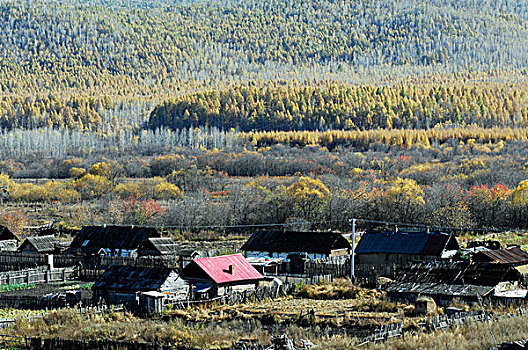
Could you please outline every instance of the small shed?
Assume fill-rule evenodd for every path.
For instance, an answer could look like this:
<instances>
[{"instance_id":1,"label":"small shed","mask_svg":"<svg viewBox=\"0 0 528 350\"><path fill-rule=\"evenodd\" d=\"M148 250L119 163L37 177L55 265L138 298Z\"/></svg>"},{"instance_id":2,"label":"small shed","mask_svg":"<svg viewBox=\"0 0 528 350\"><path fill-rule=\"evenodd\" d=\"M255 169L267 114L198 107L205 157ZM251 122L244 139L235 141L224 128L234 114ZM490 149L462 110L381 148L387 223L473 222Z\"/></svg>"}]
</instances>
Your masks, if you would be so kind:
<instances>
[{"instance_id":1,"label":"small shed","mask_svg":"<svg viewBox=\"0 0 528 350\"><path fill-rule=\"evenodd\" d=\"M10 231L7 227L0 225L0 251L12 251L17 250L19 239L15 234Z\"/></svg>"},{"instance_id":2,"label":"small shed","mask_svg":"<svg viewBox=\"0 0 528 350\"><path fill-rule=\"evenodd\" d=\"M425 296L421 296L419 297L418 297L415 303L415 313L418 314L425 315L430 314L436 311L436 304L432 297Z\"/></svg>"},{"instance_id":3,"label":"small shed","mask_svg":"<svg viewBox=\"0 0 528 350\"><path fill-rule=\"evenodd\" d=\"M287 258L288 255L293 253L306 254L309 259L325 258L342 255L349 255L351 252L351 244L341 233L333 232L292 232L270 231L260 231L254 233L244 244L241 248L245 253L245 257L263 257L267 256L271 258Z\"/></svg>"},{"instance_id":4,"label":"small shed","mask_svg":"<svg viewBox=\"0 0 528 350\"><path fill-rule=\"evenodd\" d=\"M436 260L453 256L459 248L456 238L452 235L444 233L414 232L388 231L382 232L368 232L363 235L357 245L355 252L355 259L358 264L373 265L396 264L403 265L411 261L427 261Z\"/></svg>"},{"instance_id":5,"label":"small shed","mask_svg":"<svg viewBox=\"0 0 528 350\"><path fill-rule=\"evenodd\" d=\"M101 226L85 226L75 237L70 246L69 252L73 254L91 255L120 256L124 257L129 256L133 256L137 254L137 250L143 242L153 237L160 237L159 232L154 228L131 226L112 226L105 225Z\"/></svg>"},{"instance_id":6,"label":"small shed","mask_svg":"<svg viewBox=\"0 0 528 350\"><path fill-rule=\"evenodd\" d=\"M173 239L166 237L150 237L141 244L137 250L138 256L153 256L174 255L178 255L178 246Z\"/></svg>"},{"instance_id":7,"label":"small shed","mask_svg":"<svg viewBox=\"0 0 528 350\"><path fill-rule=\"evenodd\" d=\"M245 259L259 272L264 275L276 275L280 272L284 272L283 259L278 258L260 257L254 257Z\"/></svg>"},{"instance_id":8,"label":"small shed","mask_svg":"<svg viewBox=\"0 0 528 350\"><path fill-rule=\"evenodd\" d=\"M182 273L184 277L189 283L193 285L193 290L197 296L215 297L227 294L233 291L242 291L255 289L264 278L240 253L231 255L203 258L194 259L183 269Z\"/></svg>"},{"instance_id":9,"label":"small shed","mask_svg":"<svg viewBox=\"0 0 528 350\"><path fill-rule=\"evenodd\" d=\"M108 305L123 304L129 309L136 309L139 303L139 293L144 292L172 293L180 295L186 295L188 291L188 284L180 276L177 272L170 268L150 267L124 266L118 266L114 265L107 270L95 283L92 288L94 293L93 296L96 301L104 300Z\"/></svg>"},{"instance_id":10,"label":"small shed","mask_svg":"<svg viewBox=\"0 0 528 350\"><path fill-rule=\"evenodd\" d=\"M49 253L55 253L60 251L60 242L56 237L52 235L46 236L30 236L22 243L18 249L18 251L25 253L42 253L40 254Z\"/></svg>"}]
</instances>

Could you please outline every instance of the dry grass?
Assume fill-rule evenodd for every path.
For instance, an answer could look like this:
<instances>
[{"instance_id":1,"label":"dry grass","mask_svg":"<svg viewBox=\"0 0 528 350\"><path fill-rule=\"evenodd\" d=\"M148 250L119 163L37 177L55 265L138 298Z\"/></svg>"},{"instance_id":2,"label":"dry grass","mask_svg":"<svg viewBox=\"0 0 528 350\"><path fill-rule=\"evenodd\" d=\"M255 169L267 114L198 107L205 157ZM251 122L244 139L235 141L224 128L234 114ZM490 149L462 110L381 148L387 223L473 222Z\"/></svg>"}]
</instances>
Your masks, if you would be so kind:
<instances>
[{"instance_id":1,"label":"dry grass","mask_svg":"<svg viewBox=\"0 0 528 350\"><path fill-rule=\"evenodd\" d=\"M221 305L183 310L175 310L161 319L153 320L140 319L127 313L90 314L82 316L72 310L53 311L45 317L31 322L19 320L8 332L31 337L61 337L67 339L105 339L125 341L154 342L169 345L185 345L208 349L230 346L239 339L250 339L269 345L271 335L286 332L293 340L308 339L317 344L319 349L349 349L358 344L358 339L367 336L379 324L403 321L406 334L404 338L390 340L384 343L363 345L362 349L374 350L383 349L486 349L493 346L486 323L471 323L458 328L432 333L424 333L417 325L423 318L405 316L403 309L410 305L390 303L367 292L364 298L331 300L301 299L292 297L233 306ZM491 324L499 343L525 338L528 333L528 317L499 318ZM494 310L495 314L511 312L508 308Z\"/></svg>"}]
</instances>

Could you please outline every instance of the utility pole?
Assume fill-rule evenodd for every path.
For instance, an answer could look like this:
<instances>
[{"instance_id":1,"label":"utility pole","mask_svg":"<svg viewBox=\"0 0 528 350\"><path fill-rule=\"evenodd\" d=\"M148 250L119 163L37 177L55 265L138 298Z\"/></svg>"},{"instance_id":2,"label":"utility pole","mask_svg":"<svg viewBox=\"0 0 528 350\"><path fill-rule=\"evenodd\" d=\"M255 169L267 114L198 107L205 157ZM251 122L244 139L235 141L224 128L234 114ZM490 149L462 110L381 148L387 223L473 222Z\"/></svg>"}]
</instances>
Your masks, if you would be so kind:
<instances>
[{"instance_id":1,"label":"utility pole","mask_svg":"<svg viewBox=\"0 0 528 350\"><path fill-rule=\"evenodd\" d=\"M352 284L355 281L354 276L355 265L354 261L355 241L355 231L356 219L352 218L353 219L349 219L350 224L351 222L352 228L352 242L351 247L352 245L351 258L351 268L350 277Z\"/></svg>"}]
</instances>

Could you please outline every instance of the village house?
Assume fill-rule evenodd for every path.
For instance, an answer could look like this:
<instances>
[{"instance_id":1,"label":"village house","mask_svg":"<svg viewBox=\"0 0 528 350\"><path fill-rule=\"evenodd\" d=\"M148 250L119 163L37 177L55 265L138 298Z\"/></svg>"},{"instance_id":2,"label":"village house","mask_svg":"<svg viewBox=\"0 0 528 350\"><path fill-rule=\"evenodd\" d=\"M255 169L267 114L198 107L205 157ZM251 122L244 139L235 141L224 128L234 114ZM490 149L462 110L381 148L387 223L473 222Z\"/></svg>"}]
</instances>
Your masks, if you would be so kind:
<instances>
[{"instance_id":1,"label":"village house","mask_svg":"<svg viewBox=\"0 0 528 350\"><path fill-rule=\"evenodd\" d=\"M181 277L177 272L169 268L152 267L120 266L114 265L107 270L94 284L92 288L93 292L93 297L96 302L104 301L107 305L114 305L123 304L130 310L135 310L138 306L141 293L146 293L146 296L153 296L161 301L164 294L168 294L180 296L180 299L185 299L189 291L189 286Z\"/></svg>"},{"instance_id":2,"label":"village house","mask_svg":"<svg viewBox=\"0 0 528 350\"><path fill-rule=\"evenodd\" d=\"M59 240L53 235L48 235L46 236L30 236L22 243L18 249L19 252L26 253L50 254L55 253L59 253L61 250L61 246Z\"/></svg>"},{"instance_id":3,"label":"village house","mask_svg":"<svg viewBox=\"0 0 528 350\"><path fill-rule=\"evenodd\" d=\"M104 225L102 226L85 226L75 237L71 243L69 253L74 254L90 255L119 256L124 257L137 255L137 249L149 238L161 236L156 229L152 228L129 226L110 226Z\"/></svg>"},{"instance_id":4,"label":"village house","mask_svg":"<svg viewBox=\"0 0 528 350\"><path fill-rule=\"evenodd\" d=\"M266 232L263 231L259 232L255 232L241 248L247 258L258 258L262 257L279 258L285 259L292 254L302 255L310 259L325 258L336 256L350 255L351 251L351 247L350 242L339 233L333 232L286 232L274 231Z\"/></svg>"},{"instance_id":5,"label":"village house","mask_svg":"<svg viewBox=\"0 0 528 350\"><path fill-rule=\"evenodd\" d=\"M355 260L357 264L374 265L396 264L402 266L412 261L431 261L454 256L459 248L458 242L454 236L443 233L386 231L384 232L366 232L359 241L355 250Z\"/></svg>"},{"instance_id":6,"label":"village house","mask_svg":"<svg viewBox=\"0 0 528 350\"><path fill-rule=\"evenodd\" d=\"M174 255L178 255L178 246L173 239L166 237L151 237L146 240L141 244L137 250L137 256L157 256Z\"/></svg>"},{"instance_id":7,"label":"village house","mask_svg":"<svg viewBox=\"0 0 528 350\"><path fill-rule=\"evenodd\" d=\"M189 284L193 284L193 291L196 297L213 297L225 295L235 291L239 291L254 290L264 278L254 267L250 265L244 257L240 254L229 255L194 259L183 269L182 274Z\"/></svg>"},{"instance_id":8,"label":"village house","mask_svg":"<svg viewBox=\"0 0 528 350\"><path fill-rule=\"evenodd\" d=\"M0 251L13 251L17 250L19 241L18 237L7 228L7 227L0 225Z\"/></svg>"}]
</instances>

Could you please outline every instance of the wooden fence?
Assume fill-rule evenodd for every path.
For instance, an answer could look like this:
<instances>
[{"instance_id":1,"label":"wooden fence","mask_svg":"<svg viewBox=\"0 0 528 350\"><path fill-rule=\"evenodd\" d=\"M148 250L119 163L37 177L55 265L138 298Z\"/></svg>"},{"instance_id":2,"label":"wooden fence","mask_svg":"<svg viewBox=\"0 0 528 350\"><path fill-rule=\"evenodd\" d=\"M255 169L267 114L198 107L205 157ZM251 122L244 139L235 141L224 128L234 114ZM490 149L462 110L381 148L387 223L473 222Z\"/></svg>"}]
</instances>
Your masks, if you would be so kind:
<instances>
[{"instance_id":1,"label":"wooden fence","mask_svg":"<svg viewBox=\"0 0 528 350\"><path fill-rule=\"evenodd\" d=\"M39 283L43 283L65 281L74 279L78 276L78 272L75 267L59 268L51 270L40 267L41 268L28 269L16 271L0 272L0 286L9 285L26 285Z\"/></svg>"},{"instance_id":2,"label":"wooden fence","mask_svg":"<svg viewBox=\"0 0 528 350\"><path fill-rule=\"evenodd\" d=\"M232 292L227 295L221 296L215 298L209 299L187 300L175 299L168 297L164 298L163 302L164 308L177 309L185 309L192 306L217 303L233 305L250 301L259 301L267 299L273 299L282 296L286 296L290 294L295 290L296 286L292 284L282 284L284 285L264 286L258 287L254 290L250 290L237 292L238 291Z\"/></svg>"},{"instance_id":3,"label":"wooden fence","mask_svg":"<svg viewBox=\"0 0 528 350\"><path fill-rule=\"evenodd\" d=\"M93 279L99 277L107 269L113 265L141 266L150 267L177 267L179 256L145 257L122 257L100 256L85 256L65 254L57 254L53 256L53 263L54 267L70 267L74 266L79 267L80 276L84 278ZM48 254L38 254L14 252L5 252L0 252L0 271L5 271L20 270L48 265Z\"/></svg>"},{"instance_id":4,"label":"wooden fence","mask_svg":"<svg viewBox=\"0 0 528 350\"><path fill-rule=\"evenodd\" d=\"M375 343L385 341L391 338L403 336L403 322L398 322L396 323L386 324L376 328L372 334L362 339L358 345L358 346L373 342Z\"/></svg>"},{"instance_id":5,"label":"wooden fence","mask_svg":"<svg viewBox=\"0 0 528 350\"><path fill-rule=\"evenodd\" d=\"M335 278L342 277L350 277L351 266L350 257L347 256L345 259L335 259L307 260L304 265L304 273L309 276L324 275L331 275Z\"/></svg>"},{"instance_id":6,"label":"wooden fence","mask_svg":"<svg viewBox=\"0 0 528 350\"><path fill-rule=\"evenodd\" d=\"M282 274L272 275L272 277L275 277L281 280L285 284L297 285L300 284L314 284L324 282L333 282L334 276L330 274L326 275L321 275L299 274L292 274L284 273Z\"/></svg>"},{"instance_id":7,"label":"wooden fence","mask_svg":"<svg viewBox=\"0 0 528 350\"><path fill-rule=\"evenodd\" d=\"M460 312L449 315L434 316L419 324L419 330L425 332L434 332L440 330L461 326L469 322L486 322L486 314L482 311L470 311L468 312ZM356 346L364 345L373 342L379 342L387 340L394 337L404 336L403 326L402 322L384 325L383 325L374 330L372 334L364 338L360 339ZM515 317L523 318L528 316L528 307L518 308L513 312L502 315L488 315L488 318L494 320Z\"/></svg>"}]
</instances>

